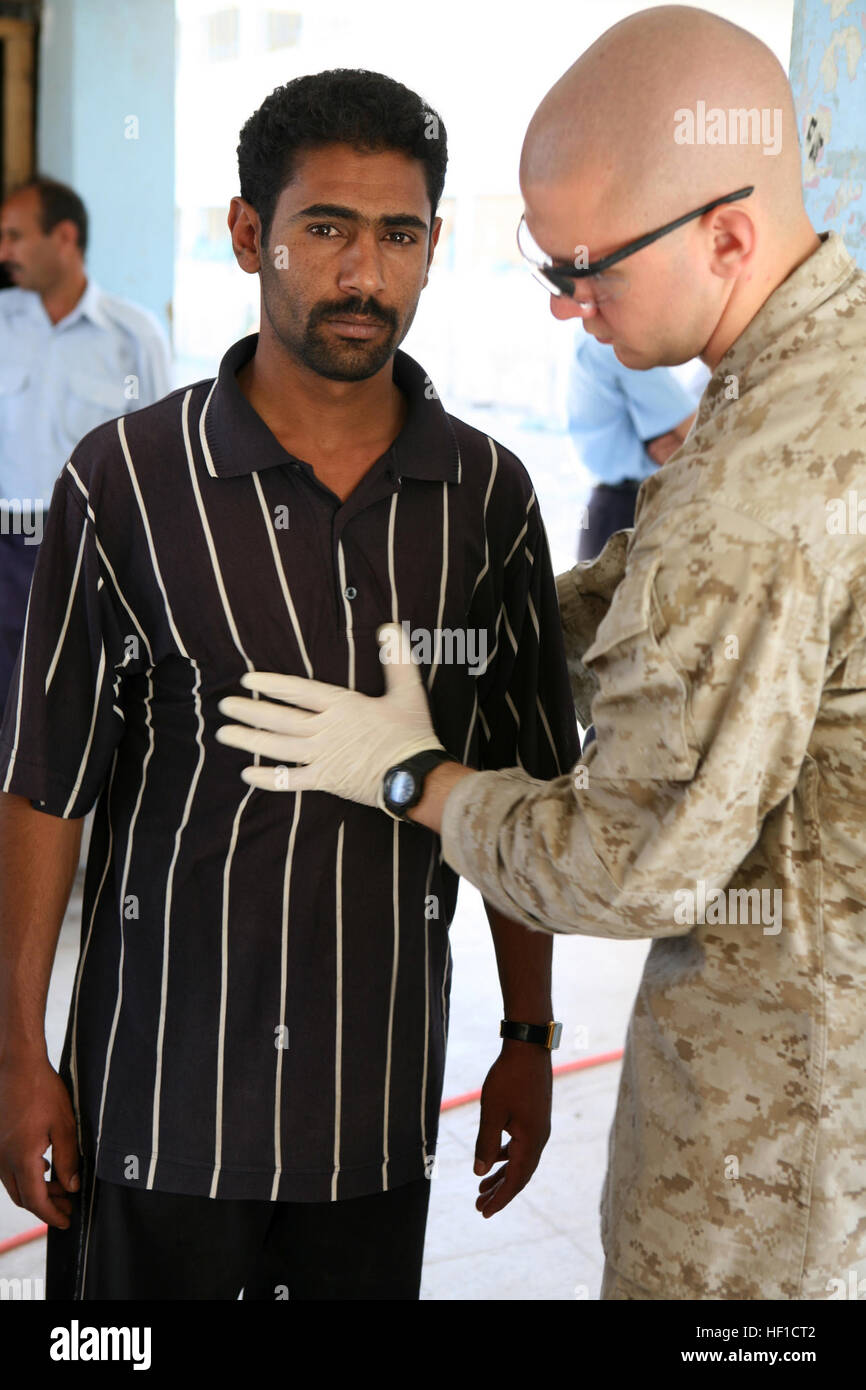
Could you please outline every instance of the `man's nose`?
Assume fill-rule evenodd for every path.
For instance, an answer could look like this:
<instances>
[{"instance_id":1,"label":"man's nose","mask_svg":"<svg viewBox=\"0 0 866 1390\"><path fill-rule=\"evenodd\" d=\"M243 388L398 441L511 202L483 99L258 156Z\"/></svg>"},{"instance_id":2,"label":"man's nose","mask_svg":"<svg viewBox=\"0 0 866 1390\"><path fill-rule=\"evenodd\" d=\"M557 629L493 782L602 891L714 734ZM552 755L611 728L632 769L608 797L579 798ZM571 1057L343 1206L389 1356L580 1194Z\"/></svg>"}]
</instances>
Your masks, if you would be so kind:
<instances>
[{"instance_id":1,"label":"man's nose","mask_svg":"<svg viewBox=\"0 0 866 1390\"><path fill-rule=\"evenodd\" d=\"M380 245L375 237L358 236L346 249L342 256L339 275L339 286L345 292L354 291L366 298L381 292L385 288Z\"/></svg>"},{"instance_id":2,"label":"man's nose","mask_svg":"<svg viewBox=\"0 0 866 1390\"><path fill-rule=\"evenodd\" d=\"M555 318L563 321L577 317L584 319L594 316L597 312L597 307L593 301L584 301L565 295L552 295L550 297L550 311Z\"/></svg>"}]
</instances>

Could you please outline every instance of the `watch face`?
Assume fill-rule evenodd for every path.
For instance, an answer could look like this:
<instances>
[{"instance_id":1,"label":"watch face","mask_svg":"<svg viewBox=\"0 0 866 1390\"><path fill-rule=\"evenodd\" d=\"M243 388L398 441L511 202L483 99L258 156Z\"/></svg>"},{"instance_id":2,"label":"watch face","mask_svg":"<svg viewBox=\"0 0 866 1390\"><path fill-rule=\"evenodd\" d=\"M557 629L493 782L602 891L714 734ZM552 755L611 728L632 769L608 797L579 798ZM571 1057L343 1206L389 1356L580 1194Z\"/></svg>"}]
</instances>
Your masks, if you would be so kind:
<instances>
[{"instance_id":1,"label":"watch face","mask_svg":"<svg viewBox=\"0 0 866 1390\"><path fill-rule=\"evenodd\" d=\"M404 806L410 802L416 788L415 778L411 772L405 769L398 769L390 777L387 789L387 798L396 806Z\"/></svg>"}]
</instances>

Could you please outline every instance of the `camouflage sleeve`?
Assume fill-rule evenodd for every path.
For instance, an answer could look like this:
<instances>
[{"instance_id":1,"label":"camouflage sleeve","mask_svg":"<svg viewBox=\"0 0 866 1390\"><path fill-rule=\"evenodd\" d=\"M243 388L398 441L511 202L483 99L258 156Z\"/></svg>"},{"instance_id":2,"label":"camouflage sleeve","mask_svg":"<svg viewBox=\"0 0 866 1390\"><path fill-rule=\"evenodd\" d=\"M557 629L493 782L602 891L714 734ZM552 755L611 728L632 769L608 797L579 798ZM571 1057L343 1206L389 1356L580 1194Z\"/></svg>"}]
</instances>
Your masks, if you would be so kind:
<instances>
[{"instance_id":1,"label":"camouflage sleeve","mask_svg":"<svg viewBox=\"0 0 866 1390\"><path fill-rule=\"evenodd\" d=\"M591 721L590 704L597 691L597 682L593 672L583 664L583 655L594 640L597 627L607 611L614 592L624 572L627 546L633 531L625 530L614 533L596 559L579 563L572 569L557 576L556 584L568 669L574 702L579 722L585 729Z\"/></svg>"},{"instance_id":2,"label":"camouflage sleeve","mask_svg":"<svg viewBox=\"0 0 866 1390\"><path fill-rule=\"evenodd\" d=\"M820 701L829 644L829 613L840 601L835 577L814 574L801 548L748 517L716 505L709 525L705 506L677 509L629 552L628 566L583 661L599 681L591 712L597 735L572 773L544 784L517 771L479 773L462 780L450 793L442 820L444 858L502 911L528 925L551 931L617 937L673 936L691 929L675 919L676 892L697 879L722 890L757 840L765 817L796 786Z\"/></svg>"}]
</instances>

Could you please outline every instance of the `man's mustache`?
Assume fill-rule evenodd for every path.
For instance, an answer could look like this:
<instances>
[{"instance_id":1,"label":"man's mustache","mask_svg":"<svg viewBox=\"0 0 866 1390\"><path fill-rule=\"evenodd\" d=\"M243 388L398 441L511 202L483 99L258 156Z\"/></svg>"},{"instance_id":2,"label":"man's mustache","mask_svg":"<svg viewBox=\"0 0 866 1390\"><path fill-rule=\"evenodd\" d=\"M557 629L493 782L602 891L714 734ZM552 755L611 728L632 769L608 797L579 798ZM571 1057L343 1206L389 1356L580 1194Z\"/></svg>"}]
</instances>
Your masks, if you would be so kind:
<instances>
[{"instance_id":1,"label":"man's mustache","mask_svg":"<svg viewBox=\"0 0 866 1390\"><path fill-rule=\"evenodd\" d=\"M397 328L398 318L396 311L381 305L374 299L355 298L336 302L321 303L312 310L308 322L308 327L312 328L327 319L345 316L357 316L375 320L388 327Z\"/></svg>"}]
</instances>

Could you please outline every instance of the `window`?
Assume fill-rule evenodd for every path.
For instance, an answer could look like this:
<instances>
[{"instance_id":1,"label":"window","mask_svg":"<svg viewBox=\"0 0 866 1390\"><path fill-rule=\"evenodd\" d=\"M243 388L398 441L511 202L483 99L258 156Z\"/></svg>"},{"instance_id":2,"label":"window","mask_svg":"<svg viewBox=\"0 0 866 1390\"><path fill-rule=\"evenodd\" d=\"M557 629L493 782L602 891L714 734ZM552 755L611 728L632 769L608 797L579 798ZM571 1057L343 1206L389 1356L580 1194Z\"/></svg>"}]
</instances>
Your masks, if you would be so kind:
<instances>
[{"instance_id":1,"label":"window","mask_svg":"<svg viewBox=\"0 0 866 1390\"><path fill-rule=\"evenodd\" d=\"M221 61L237 58L239 50L239 9L218 11L205 17L206 49L209 61Z\"/></svg>"},{"instance_id":2,"label":"window","mask_svg":"<svg viewBox=\"0 0 866 1390\"><path fill-rule=\"evenodd\" d=\"M265 15L265 47L268 51L297 46L300 41L302 17L299 13L270 10Z\"/></svg>"}]
</instances>

